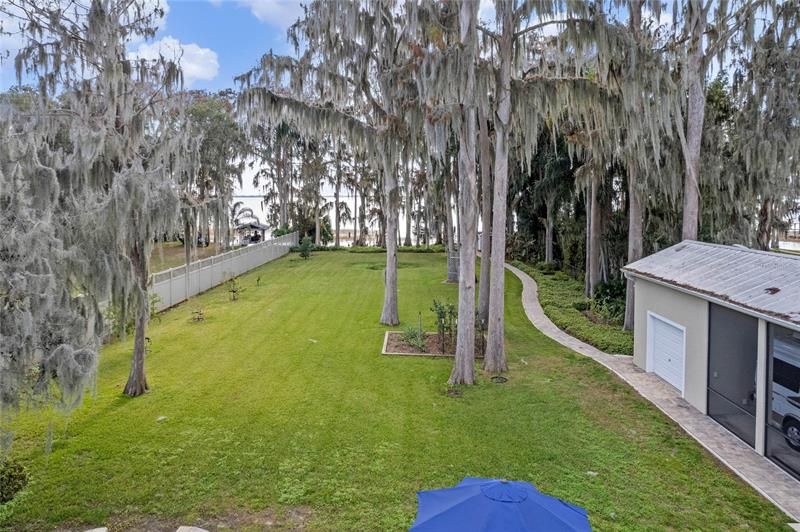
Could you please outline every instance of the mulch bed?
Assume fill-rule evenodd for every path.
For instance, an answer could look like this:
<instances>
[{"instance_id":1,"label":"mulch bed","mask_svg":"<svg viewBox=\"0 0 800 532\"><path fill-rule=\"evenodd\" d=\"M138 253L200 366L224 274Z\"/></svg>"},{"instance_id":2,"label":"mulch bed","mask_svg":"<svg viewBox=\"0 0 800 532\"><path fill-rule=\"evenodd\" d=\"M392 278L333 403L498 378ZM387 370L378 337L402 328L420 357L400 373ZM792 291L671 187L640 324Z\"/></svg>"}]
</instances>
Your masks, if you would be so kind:
<instances>
[{"instance_id":1,"label":"mulch bed","mask_svg":"<svg viewBox=\"0 0 800 532\"><path fill-rule=\"evenodd\" d=\"M403 340L401 332L390 332L386 332L386 339L383 354L416 356L453 357L455 353L455 339L451 342L448 336L445 337L445 348L443 353L437 333L426 333L425 337L426 341L426 348L424 352L419 350L415 347L408 344ZM476 358L482 358L482 355L476 352ZM478 350L478 346L476 346L476 351Z\"/></svg>"}]
</instances>

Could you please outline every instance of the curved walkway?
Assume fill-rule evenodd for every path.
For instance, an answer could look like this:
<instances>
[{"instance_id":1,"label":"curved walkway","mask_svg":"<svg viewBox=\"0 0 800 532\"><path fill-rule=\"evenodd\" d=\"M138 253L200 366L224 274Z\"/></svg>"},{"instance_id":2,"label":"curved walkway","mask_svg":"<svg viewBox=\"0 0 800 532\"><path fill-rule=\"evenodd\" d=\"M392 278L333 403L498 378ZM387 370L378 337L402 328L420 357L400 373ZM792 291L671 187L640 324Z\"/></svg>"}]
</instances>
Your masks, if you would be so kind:
<instances>
[{"instance_id":1,"label":"curved walkway","mask_svg":"<svg viewBox=\"0 0 800 532\"><path fill-rule=\"evenodd\" d=\"M557 327L545 314L538 300L538 288L535 282L529 275L507 263L506 268L517 276L523 283L522 302L526 315L533 325L548 337L578 353L593 359L613 372L646 399L656 406L712 454L756 490L796 521L800 521L800 482L759 454L708 416L704 415L683 399L674 388L661 379L635 366L631 356L608 354L571 336ZM795 526L795 530L800 530L800 526Z\"/></svg>"}]
</instances>

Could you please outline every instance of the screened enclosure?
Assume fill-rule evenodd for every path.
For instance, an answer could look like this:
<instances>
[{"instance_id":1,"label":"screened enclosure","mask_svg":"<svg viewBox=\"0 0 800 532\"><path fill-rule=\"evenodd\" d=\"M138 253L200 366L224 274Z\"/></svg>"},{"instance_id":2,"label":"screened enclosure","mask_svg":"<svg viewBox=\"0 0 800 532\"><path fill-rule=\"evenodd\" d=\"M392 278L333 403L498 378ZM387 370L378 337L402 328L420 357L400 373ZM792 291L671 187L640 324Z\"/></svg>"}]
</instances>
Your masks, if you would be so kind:
<instances>
[{"instance_id":1,"label":"screened enclosure","mask_svg":"<svg viewBox=\"0 0 800 532\"><path fill-rule=\"evenodd\" d=\"M796 477L800 479L800 333L775 325L770 324L769 361L766 440L766 455L772 460Z\"/></svg>"}]
</instances>

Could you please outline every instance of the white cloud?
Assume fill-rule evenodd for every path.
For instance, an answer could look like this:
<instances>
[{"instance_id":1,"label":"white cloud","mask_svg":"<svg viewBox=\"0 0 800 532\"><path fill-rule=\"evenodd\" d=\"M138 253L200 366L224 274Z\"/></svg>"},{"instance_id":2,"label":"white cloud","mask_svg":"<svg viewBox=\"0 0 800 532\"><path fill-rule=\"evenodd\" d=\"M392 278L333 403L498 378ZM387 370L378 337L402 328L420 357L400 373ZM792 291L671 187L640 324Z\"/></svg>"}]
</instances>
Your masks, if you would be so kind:
<instances>
[{"instance_id":1,"label":"white cloud","mask_svg":"<svg viewBox=\"0 0 800 532\"><path fill-rule=\"evenodd\" d=\"M173 37L167 36L150 43L141 43L136 50L130 52L131 58L156 59L161 55L168 59L179 61L183 71L185 84L189 88L196 80L212 80L217 76L219 69L218 57L216 52L208 48L203 48L194 43L183 44Z\"/></svg>"},{"instance_id":2,"label":"white cloud","mask_svg":"<svg viewBox=\"0 0 800 532\"><path fill-rule=\"evenodd\" d=\"M251 13L260 21L280 29L286 29L298 19L303 13L303 11L300 0L230 0L250 9ZM215 5L220 5L226 0L208 0Z\"/></svg>"}]
</instances>

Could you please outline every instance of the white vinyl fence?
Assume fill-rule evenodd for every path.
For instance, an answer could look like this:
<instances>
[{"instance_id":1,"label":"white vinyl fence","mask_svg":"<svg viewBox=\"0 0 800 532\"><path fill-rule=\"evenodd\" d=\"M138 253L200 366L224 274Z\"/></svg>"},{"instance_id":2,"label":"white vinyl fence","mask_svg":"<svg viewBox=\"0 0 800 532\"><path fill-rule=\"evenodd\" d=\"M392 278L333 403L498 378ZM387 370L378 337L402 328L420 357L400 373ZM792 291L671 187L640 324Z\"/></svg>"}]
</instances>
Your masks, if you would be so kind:
<instances>
[{"instance_id":1,"label":"white vinyl fence","mask_svg":"<svg viewBox=\"0 0 800 532\"><path fill-rule=\"evenodd\" d=\"M189 298L225 282L232 278L287 254L291 247L298 245L298 233L294 232L280 237L244 247L195 262L190 265L188 286ZM181 266L153 274L151 293L160 297L157 306L158 311L171 307L187 299L186 266Z\"/></svg>"}]
</instances>

